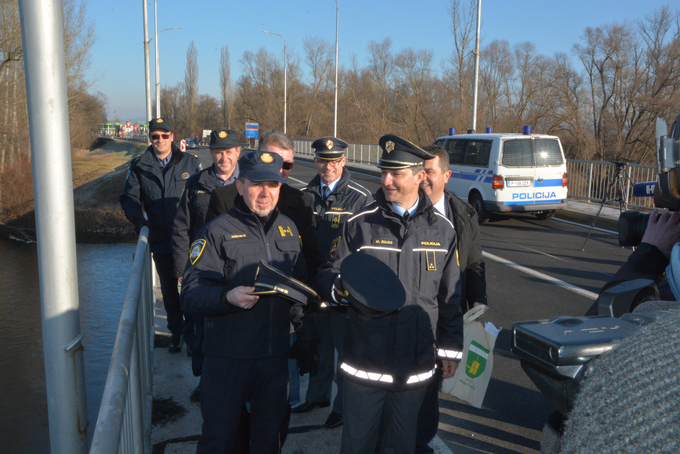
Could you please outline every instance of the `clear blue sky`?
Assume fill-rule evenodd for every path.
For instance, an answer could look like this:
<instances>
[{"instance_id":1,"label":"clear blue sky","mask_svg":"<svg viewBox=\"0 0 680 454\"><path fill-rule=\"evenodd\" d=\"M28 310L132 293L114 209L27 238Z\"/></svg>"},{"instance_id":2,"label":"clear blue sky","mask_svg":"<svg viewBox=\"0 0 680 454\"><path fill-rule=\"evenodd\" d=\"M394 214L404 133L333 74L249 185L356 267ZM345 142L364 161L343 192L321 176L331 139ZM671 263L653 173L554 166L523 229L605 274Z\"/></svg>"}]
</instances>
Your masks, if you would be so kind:
<instances>
[{"instance_id":1,"label":"clear blue sky","mask_svg":"<svg viewBox=\"0 0 680 454\"><path fill-rule=\"evenodd\" d=\"M221 47L226 44L230 53L232 82L236 82L241 72L240 60L247 49L255 53L262 45L283 59L283 42L279 37L261 33L262 29L280 34L286 39L289 57L304 58L303 38L319 36L335 46L335 0L265 0L253 1L197 0L158 0L158 30L180 26L179 30L165 31L159 37L160 85L174 85L183 80L188 46L193 39L198 52L199 92L219 98L219 64ZM527 41L534 43L540 54L551 56L556 52L569 53L586 28L641 19L670 2L659 0L482 0L482 47L495 39L505 39L512 45ZM360 66L366 64L368 43L392 37L394 53L408 47L433 50L437 67L452 51L448 0L393 0L389 2L369 0L338 0L340 16L339 27L339 66L349 66L351 54L356 54ZM87 6L89 16L94 20L97 39L93 52L91 76L98 78L92 89L108 96L108 119L145 120L145 99L142 1L124 0L117 2L90 0ZM153 0L148 0L149 34L153 38ZM155 61L153 41L151 47L151 83L153 92Z\"/></svg>"}]
</instances>

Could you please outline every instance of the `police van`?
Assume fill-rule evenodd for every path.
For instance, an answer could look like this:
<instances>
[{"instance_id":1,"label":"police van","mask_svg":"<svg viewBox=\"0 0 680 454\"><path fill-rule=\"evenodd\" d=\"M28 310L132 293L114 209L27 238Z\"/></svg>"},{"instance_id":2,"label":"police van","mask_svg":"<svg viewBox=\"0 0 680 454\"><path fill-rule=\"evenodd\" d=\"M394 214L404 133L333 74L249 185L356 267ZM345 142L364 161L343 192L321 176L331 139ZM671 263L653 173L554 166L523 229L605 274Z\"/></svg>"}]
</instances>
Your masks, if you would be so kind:
<instances>
[{"instance_id":1,"label":"police van","mask_svg":"<svg viewBox=\"0 0 680 454\"><path fill-rule=\"evenodd\" d=\"M566 163L559 137L541 134L531 134L529 127L525 127L524 133L502 133L462 134L439 137L434 143L444 148L449 153L451 176L445 187L472 205L478 214L480 223L487 220L491 212L532 212L537 218L542 220L551 218L557 209L563 209L567 196L567 174Z\"/></svg>"}]
</instances>

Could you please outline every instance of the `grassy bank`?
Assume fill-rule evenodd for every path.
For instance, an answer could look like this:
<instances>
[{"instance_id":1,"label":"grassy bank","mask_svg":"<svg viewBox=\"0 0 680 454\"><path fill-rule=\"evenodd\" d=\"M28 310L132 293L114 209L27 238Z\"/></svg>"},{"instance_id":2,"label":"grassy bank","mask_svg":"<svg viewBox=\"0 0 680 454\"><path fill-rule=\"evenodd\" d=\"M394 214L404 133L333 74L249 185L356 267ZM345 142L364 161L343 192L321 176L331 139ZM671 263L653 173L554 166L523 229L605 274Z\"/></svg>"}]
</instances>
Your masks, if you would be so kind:
<instances>
[{"instance_id":1,"label":"grassy bank","mask_svg":"<svg viewBox=\"0 0 680 454\"><path fill-rule=\"evenodd\" d=\"M80 236L86 235L105 236L123 236L134 235L134 228L125 218L118 199L124 187L129 161L138 156L147 148L145 144L117 140L99 139L90 150L72 150L72 168L74 187L74 200L76 233ZM14 207L13 217L5 223L4 232L29 238L34 235L35 224L34 204L31 185L30 200L25 200L20 207ZM24 178L32 185L29 175Z\"/></svg>"}]
</instances>

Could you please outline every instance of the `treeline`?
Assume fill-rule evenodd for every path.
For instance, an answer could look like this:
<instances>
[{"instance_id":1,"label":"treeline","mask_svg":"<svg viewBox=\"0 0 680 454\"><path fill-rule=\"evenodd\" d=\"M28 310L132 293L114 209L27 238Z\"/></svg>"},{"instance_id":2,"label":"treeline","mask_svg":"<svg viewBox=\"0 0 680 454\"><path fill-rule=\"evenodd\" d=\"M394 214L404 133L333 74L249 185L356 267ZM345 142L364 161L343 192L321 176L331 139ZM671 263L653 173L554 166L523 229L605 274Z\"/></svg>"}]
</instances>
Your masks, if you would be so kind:
<instances>
[{"instance_id":1,"label":"treeline","mask_svg":"<svg viewBox=\"0 0 680 454\"><path fill-rule=\"evenodd\" d=\"M18 0L0 0L0 219L12 216L14 208L32 199L32 180L31 176L29 131L22 42ZM100 124L106 120L105 104L106 100L102 93L92 94L88 92L92 81L85 79L85 73L90 66L91 50L94 40L94 24L87 16L84 2L80 0L63 0L64 42L65 46L67 89L71 144L72 148L87 148L98 135Z\"/></svg>"},{"instance_id":2,"label":"treeline","mask_svg":"<svg viewBox=\"0 0 680 454\"><path fill-rule=\"evenodd\" d=\"M580 42L552 56L539 55L534 44L528 42L513 44L504 39L482 44L480 55L477 131L484 131L487 126L498 132L520 132L523 125L531 125L534 132L559 135L569 159L622 160L634 163L654 163L654 124L657 117L672 121L680 112L680 14L667 6L635 21L608 24L584 30ZM383 133L395 132L419 144L428 144L452 127L463 133L471 126L473 92L476 0L451 0L449 8L452 53L439 62L431 50L410 48L395 50L389 37L368 45L368 63L360 68L356 55L352 55L350 67L339 70L338 95L338 136L350 142L375 142ZM220 99L198 94L196 50L192 42L189 48L184 82L161 90L162 114L175 120L181 135L196 136L201 130L227 126L243 132L245 122L258 122L261 129L283 129L283 62L280 55L261 48L256 52L246 51L239 61L243 75L232 85L228 48L222 47ZM303 43L302 58L288 50L287 97L287 132L295 138L315 138L333 133L334 109L334 44L319 38L306 38Z\"/></svg>"}]
</instances>

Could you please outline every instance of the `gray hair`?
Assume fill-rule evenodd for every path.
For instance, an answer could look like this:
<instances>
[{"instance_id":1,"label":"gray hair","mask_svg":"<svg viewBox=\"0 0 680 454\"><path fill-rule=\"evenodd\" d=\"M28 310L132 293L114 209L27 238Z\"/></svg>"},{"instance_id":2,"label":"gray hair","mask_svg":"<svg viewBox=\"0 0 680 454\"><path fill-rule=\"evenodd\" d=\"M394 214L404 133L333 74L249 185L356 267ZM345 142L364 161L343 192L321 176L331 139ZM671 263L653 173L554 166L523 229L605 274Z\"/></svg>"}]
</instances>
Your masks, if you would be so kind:
<instances>
[{"instance_id":1,"label":"gray hair","mask_svg":"<svg viewBox=\"0 0 680 454\"><path fill-rule=\"evenodd\" d=\"M258 146L258 150L262 150L264 146L269 145L273 145L283 149L290 150L294 150L294 143L290 136L283 132L276 130L268 130L262 134L259 140Z\"/></svg>"}]
</instances>

